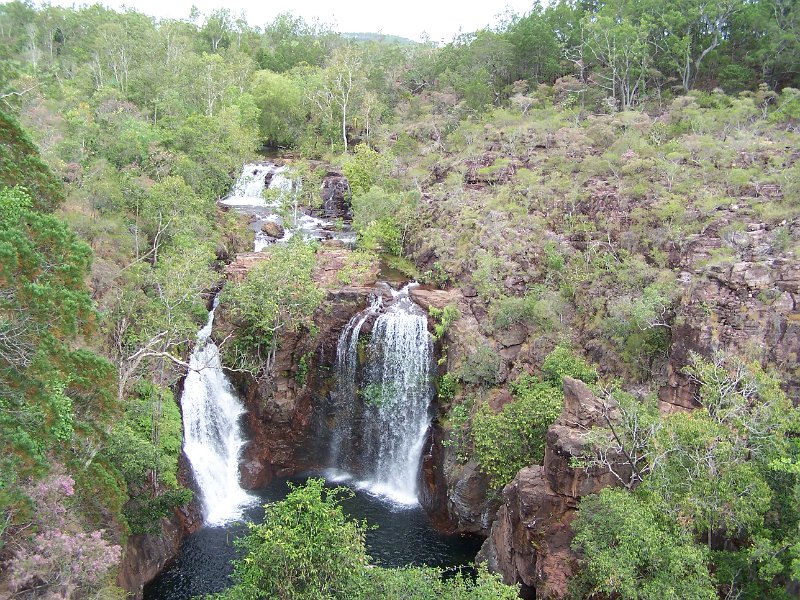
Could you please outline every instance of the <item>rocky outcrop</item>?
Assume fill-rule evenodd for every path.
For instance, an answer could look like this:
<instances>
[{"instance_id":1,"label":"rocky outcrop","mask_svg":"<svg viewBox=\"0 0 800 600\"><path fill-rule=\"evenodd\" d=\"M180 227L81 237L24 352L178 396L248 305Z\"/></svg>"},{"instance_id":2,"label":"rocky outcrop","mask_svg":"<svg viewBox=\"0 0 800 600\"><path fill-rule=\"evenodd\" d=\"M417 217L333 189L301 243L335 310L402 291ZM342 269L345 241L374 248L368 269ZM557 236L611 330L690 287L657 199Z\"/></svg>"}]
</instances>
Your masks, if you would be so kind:
<instances>
[{"instance_id":1,"label":"rocky outcrop","mask_svg":"<svg viewBox=\"0 0 800 600\"><path fill-rule=\"evenodd\" d=\"M141 598L143 586L154 578L177 554L184 535L184 527L177 513L171 518L161 520L161 532L157 534L132 534L128 539L123 559L121 563L116 583L135 598Z\"/></svg>"},{"instance_id":2,"label":"rocky outcrop","mask_svg":"<svg viewBox=\"0 0 800 600\"><path fill-rule=\"evenodd\" d=\"M800 353L800 264L789 255L775 253L777 232L760 223L750 223L741 231L722 233L733 216L723 216L713 229L691 239L675 260L683 290L674 321L667 384L659 393L662 412L691 409L696 406L693 383L684 371L692 351L708 357L715 351L724 350L775 367L786 393L796 402L800 402L800 380L796 368ZM721 247L736 247L736 259L714 260Z\"/></svg>"},{"instance_id":3,"label":"rocky outcrop","mask_svg":"<svg viewBox=\"0 0 800 600\"><path fill-rule=\"evenodd\" d=\"M589 428L606 424L605 415L615 419L614 408L604 409L602 401L594 396L585 383L569 378L564 379L564 408L560 416L547 432L544 464L525 468L503 489L501 505L491 531L478 556L478 561L486 563L491 570L500 573L506 583L520 583L525 598L565 598L568 594L568 583L576 564L576 557L570 546L574 536L570 525L575 516L580 498L614 484L617 480L606 469L577 469L571 466L571 459L584 452L584 435Z\"/></svg>"},{"instance_id":4,"label":"rocky outcrop","mask_svg":"<svg viewBox=\"0 0 800 600\"><path fill-rule=\"evenodd\" d=\"M323 243L318 253L313 277L316 283L327 290L326 298L313 317L317 330L316 336L290 332L282 334L275 357L271 376L257 379L246 373L231 373L231 378L244 400L247 412L244 418L245 433L248 441L241 458L241 481L244 488L257 489L267 484L275 477L287 476L319 466L320 461L312 435L314 427L314 409L330 388L339 333L351 316L364 308L374 287L377 267L366 272L352 285L342 286L335 277L345 264L349 251L335 243ZM267 253L243 253L225 271L230 280L240 280L259 262L270 259ZM236 324L223 306L219 306L214 335L222 339L235 330Z\"/></svg>"},{"instance_id":5,"label":"rocky outcrop","mask_svg":"<svg viewBox=\"0 0 800 600\"><path fill-rule=\"evenodd\" d=\"M261 226L261 231L268 236L277 239L283 238L285 232L284 228L281 224L274 221L265 221Z\"/></svg>"},{"instance_id":6,"label":"rocky outcrop","mask_svg":"<svg viewBox=\"0 0 800 600\"><path fill-rule=\"evenodd\" d=\"M352 214L352 210L350 202L350 188L348 180L342 174L333 172L328 172L322 181L321 192L320 192L323 203L324 216L327 218L336 219L340 218L345 219L351 218Z\"/></svg>"}]
</instances>

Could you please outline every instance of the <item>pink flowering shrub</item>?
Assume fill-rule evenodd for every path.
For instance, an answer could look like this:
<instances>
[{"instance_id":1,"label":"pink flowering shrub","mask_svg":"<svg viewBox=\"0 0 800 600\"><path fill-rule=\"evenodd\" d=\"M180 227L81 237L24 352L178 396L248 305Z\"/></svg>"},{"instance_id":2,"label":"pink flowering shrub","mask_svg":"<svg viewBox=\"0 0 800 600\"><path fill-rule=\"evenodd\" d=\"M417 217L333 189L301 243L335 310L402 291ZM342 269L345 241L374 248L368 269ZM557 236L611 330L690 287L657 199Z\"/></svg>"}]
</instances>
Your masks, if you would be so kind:
<instances>
[{"instance_id":1,"label":"pink flowering shrub","mask_svg":"<svg viewBox=\"0 0 800 600\"><path fill-rule=\"evenodd\" d=\"M35 485L28 491L35 508L35 521L39 529L32 539L21 545L8 565L9 583L16 592L30 591L31 596L56 599L85 598L103 582L110 569L118 563L121 555L121 548L106 541L101 530L85 533L72 533L68 516L67 500L74 494L74 481L70 476L56 471L51 476Z\"/></svg>"}]
</instances>

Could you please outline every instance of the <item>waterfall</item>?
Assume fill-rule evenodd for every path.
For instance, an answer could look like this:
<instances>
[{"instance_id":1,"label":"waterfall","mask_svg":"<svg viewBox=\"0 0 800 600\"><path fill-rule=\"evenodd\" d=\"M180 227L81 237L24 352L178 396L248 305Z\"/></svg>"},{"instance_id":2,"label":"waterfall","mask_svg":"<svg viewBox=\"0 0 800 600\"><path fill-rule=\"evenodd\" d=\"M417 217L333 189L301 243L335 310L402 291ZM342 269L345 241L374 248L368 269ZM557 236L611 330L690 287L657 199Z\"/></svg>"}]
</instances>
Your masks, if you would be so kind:
<instances>
[{"instance_id":1,"label":"waterfall","mask_svg":"<svg viewBox=\"0 0 800 600\"><path fill-rule=\"evenodd\" d=\"M366 320L381 308L375 304L352 320L341 334L337 348L337 416L329 463L332 468L350 471L360 487L401 504L416 504L418 471L425 436L431 421L429 407L433 394L432 380L432 343L427 328L427 318L423 310L411 300L407 286L398 292L393 292L393 301L375 321L367 349L363 377L359 378L357 372L357 357L358 333Z\"/></svg>"},{"instance_id":2,"label":"waterfall","mask_svg":"<svg viewBox=\"0 0 800 600\"><path fill-rule=\"evenodd\" d=\"M356 371L358 356L358 342L361 330L366 321L377 313L383 305L383 299L381 293L374 293L370 298L370 304L365 310L353 316L342 331L337 342L335 370L336 376L336 385L332 393L335 405L338 423L331 436L329 452L329 464L335 467L343 463L342 451L347 442L352 439L355 418L356 378Z\"/></svg>"},{"instance_id":3,"label":"waterfall","mask_svg":"<svg viewBox=\"0 0 800 600\"><path fill-rule=\"evenodd\" d=\"M210 339L215 311L218 303L218 297L209 313L207 324L197 333L197 345L190 359L190 368L186 378L181 401L184 431L184 451L191 465L200 493L205 522L210 525L220 525L240 517L242 508L253 499L239 485L239 455L245 443L239 424L239 418L245 412L244 408L223 371L218 349Z\"/></svg>"},{"instance_id":4,"label":"waterfall","mask_svg":"<svg viewBox=\"0 0 800 600\"><path fill-rule=\"evenodd\" d=\"M269 188L273 188L273 180L275 180L275 188L284 189L287 181L290 187L292 182L281 174L287 169L273 164L245 164L240 175L235 184L229 197L221 201L221 204L236 207L267 207L263 193L267 186L266 181L267 176L272 175Z\"/></svg>"}]
</instances>

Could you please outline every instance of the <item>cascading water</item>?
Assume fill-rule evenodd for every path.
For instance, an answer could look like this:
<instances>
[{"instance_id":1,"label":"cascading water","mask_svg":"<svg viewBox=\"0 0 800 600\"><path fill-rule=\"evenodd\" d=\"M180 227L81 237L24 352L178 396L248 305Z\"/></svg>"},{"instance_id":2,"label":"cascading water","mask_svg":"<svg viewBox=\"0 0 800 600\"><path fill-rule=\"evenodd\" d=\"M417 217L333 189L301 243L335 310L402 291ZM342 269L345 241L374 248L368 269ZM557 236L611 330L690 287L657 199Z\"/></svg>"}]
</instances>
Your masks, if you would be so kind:
<instances>
[{"instance_id":1,"label":"cascading water","mask_svg":"<svg viewBox=\"0 0 800 600\"><path fill-rule=\"evenodd\" d=\"M339 465L343 463L342 451L347 442L352 439L355 422L356 396L356 374L358 355L358 341L362 327L369 318L377 314L383 304L383 299L381 293L375 293L370 298L370 305L363 311L353 316L342 331L337 342L335 370L337 381L335 388L332 392L337 416L338 425L334 430L330 440L329 455L329 465Z\"/></svg>"},{"instance_id":2,"label":"cascading water","mask_svg":"<svg viewBox=\"0 0 800 600\"><path fill-rule=\"evenodd\" d=\"M291 190L291 181L281 174L287 169L271 164L245 164L242 171L233 188L229 197L220 202L225 205L239 207L243 206L262 207L268 206L263 194L267 186L266 179L271 174L270 187L273 187L273 180L277 189L284 189L287 183Z\"/></svg>"},{"instance_id":3,"label":"cascading water","mask_svg":"<svg viewBox=\"0 0 800 600\"><path fill-rule=\"evenodd\" d=\"M284 242L299 233L306 239L338 239L350 244L355 243L355 234L348 225L344 227L332 220L321 219L307 214L298 206L294 206L289 219L285 219L286 213L281 210L288 200L295 201L297 192L296 183L288 175L289 167L266 163L248 163L243 166L242 172L232 189L230 196L220 201L220 204L230 207L238 212L252 217L251 226L255 234L254 251L259 252L275 241ZM269 221L285 227L283 236L277 240L262 231L262 226ZM267 189L273 192L268 202L264 193Z\"/></svg>"},{"instance_id":4,"label":"cascading water","mask_svg":"<svg viewBox=\"0 0 800 600\"><path fill-rule=\"evenodd\" d=\"M416 504L418 471L422 449L431 418L429 410L433 394L432 375L432 343L428 332L426 314L410 299L407 286L398 292L392 292L393 300L374 323L371 338L366 350L366 364L363 377L359 378L357 371L357 357L358 334L366 319L379 311L380 305L375 304L352 320L341 334L337 348L336 422L328 462L333 469L342 469L354 475L359 486L401 504Z\"/></svg>"},{"instance_id":5,"label":"cascading water","mask_svg":"<svg viewBox=\"0 0 800 600\"><path fill-rule=\"evenodd\" d=\"M244 408L223 371L218 348L210 339L216 307L218 302L218 297L209 313L207 324L198 332L196 347L190 359L190 368L185 381L181 402L184 428L184 451L191 465L200 493L205 523L209 525L220 525L240 517L242 508L251 502L252 498L241 487L239 481L239 456L245 442L238 422Z\"/></svg>"}]
</instances>

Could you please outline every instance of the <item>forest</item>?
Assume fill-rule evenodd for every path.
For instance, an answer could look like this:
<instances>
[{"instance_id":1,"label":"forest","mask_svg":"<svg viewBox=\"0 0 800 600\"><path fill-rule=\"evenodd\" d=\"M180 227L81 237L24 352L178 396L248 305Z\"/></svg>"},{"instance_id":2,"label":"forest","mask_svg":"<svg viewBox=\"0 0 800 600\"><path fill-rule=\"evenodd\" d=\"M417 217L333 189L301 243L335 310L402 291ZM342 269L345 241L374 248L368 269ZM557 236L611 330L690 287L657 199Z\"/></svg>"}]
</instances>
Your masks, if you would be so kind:
<instances>
[{"instance_id":1,"label":"forest","mask_svg":"<svg viewBox=\"0 0 800 600\"><path fill-rule=\"evenodd\" d=\"M162 535L166 522L195 501L182 457L183 436L180 397L192 350L216 292L233 326L221 349L225 367L255 382L277 380L276 353L292 339L314 339L332 294L369 278L384 263L454 301L426 307L438 356L434 423L451 483L472 472L486 484L481 501L501 515L530 469L543 467L576 384L602 406L562 469L606 482L586 493L569 492L569 535L558 576L509 571L490 558L470 572L447 578L434 566L373 566L364 542L369 525L345 516L339 503L349 492L311 480L268 508L264 523L251 525L224 598L575 598L674 599L795 598L800 590L800 12L795 0L555 0L440 45L375 34L351 35L285 12L266 24L252 24L225 8L172 21L96 5L67 8L16 0L0 6L0 598L132 598L120 575L132 538ZM296 240L264 248L265 260L237 281L225 269L254 246L247 220L221 206L245 164L268 159L285 162L296 195L279 207L287 230L320 206L319 187L330 172L346 177L356 243L331 279L316 277L328 249ZM303 390L314 357L306 351L289 377ZM531 573L549 550L526 540ZM478 533L500 544L490 521Z\"/></svg>"}]
</instances>

